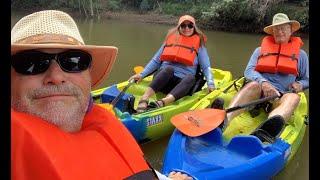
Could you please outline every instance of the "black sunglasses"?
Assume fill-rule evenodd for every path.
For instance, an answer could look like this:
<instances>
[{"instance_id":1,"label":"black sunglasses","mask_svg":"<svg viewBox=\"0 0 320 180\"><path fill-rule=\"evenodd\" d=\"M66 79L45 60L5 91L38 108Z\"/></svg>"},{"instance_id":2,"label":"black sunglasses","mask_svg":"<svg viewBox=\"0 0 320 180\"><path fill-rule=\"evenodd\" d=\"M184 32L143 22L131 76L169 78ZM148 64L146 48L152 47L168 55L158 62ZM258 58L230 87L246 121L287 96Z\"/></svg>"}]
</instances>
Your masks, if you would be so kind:
<instances>
[{"instance_id":1,"label":"black sunglasses","mask_svg":"<svg viewBox=\"0 0 320 180\"><path fill-rule=\"evenodd\" d=\"M35 50L28 50L26 51L22 51L15 54L11 56L11 65L15 70L17 72L21 74L28 75L34 75L39 74L44 72L48 69L50 65L52 60L56 60L62 70L69 73L77 73L85 70L89 68L91 64L92 58L90 54L86 52L79 50L71 50L65 51L61 53L55 54L51 54L42 52Z\"/></svg>"},{"instance_id":2,"label":"black sunglasses","mask_svg":"<svg viewBox=\"0 0 320 180\"><path fill-rule=\"evenodd\" d=\"M183 29L185 29L187 26L190 30L191 29L195 26L192 24L182 24L179 26Z\"/></svg>"}]
</instances>

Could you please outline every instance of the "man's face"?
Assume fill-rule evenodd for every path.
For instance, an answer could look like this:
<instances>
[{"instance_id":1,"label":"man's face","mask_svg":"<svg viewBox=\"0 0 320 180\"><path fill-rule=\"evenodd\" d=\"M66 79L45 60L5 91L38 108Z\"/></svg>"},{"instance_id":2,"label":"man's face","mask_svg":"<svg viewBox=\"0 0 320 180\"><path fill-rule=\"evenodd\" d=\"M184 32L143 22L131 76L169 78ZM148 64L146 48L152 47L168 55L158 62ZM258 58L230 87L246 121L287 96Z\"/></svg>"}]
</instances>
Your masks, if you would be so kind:
<instances>
[{"instance_id":1,"label":"man's face","mask_svg":"<svg viewBox=\"0 0 320 180\"><path fill-rule=\"evenodd\" d=\"M34 75L25 75L18 73L11 67L11 107L17 111L29 113L38 116L68 132L76 132L81 128L84 115L86 112L88 106L91 88L91 77L88 69L81 72L73 73L64 72L60 67L58 63L54 59L46 71L42 73ZM52 54L66 51L61 49L45 49L40 51Z\"/></svg>"},{"instance_id":2,"label":"man's face","mask_svg":"<svg viewBox=\"0 0 320 180\"><path fill-rule=\"evenodd\" d=\"M283 25L274 26L273 29L273 35L276 43L279 44L284 43L288 43L288 41L289 41L292 34L292 32L291 25L289 24L281 24Z\"/></svg>"}]
</instances>

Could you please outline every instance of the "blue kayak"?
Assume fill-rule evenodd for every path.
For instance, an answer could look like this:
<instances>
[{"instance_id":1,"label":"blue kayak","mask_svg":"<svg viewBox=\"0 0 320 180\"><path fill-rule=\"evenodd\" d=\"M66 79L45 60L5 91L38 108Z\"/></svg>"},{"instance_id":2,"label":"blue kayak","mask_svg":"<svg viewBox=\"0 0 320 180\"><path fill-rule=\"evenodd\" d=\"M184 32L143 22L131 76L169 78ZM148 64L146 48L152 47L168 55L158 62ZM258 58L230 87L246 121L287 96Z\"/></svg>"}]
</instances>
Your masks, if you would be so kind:
<instances>
[{"instance_id":1,"label":"blue kayak","mask_svg":"<svg viewBox=\"0 0 320 180\"><path fill-rule=\"evenodd\" d=\"M176 129L171 137L165 157L163 173L167 175L172 171L179 171L187 174L195 179L202 180L206 179L243 180L253 179L258 180L269 179L280 171L284 166L290 154L290 145L281 139L277 139L274 143L265 145L256 136L240 136L234 137L229 143L224 143L221 130L222 129L218 128L204 135L197 137L188 137Z\"/></svg>"},{"instance_id":2,"label":"blue kayak","mask_svg":"<svg viewBox=\"0 0 320 180\"><path fill-rule=\"evenodd\" d=\"M296 153L301 143L304 136L308 117L308 105L306 97L304 93L300 91L300 103L293 114L276 137L272 141L268 142L262 141L256 136L251 135L257 127L261 127L261 125L272 125L266 120L268 116L263 107L257 107L252 110L248 109L233 119L227 128L222 132L219 127L201 136L195 137L186 136L176 129L172 135L165 153L162 172L167 175L172 171L177 171L185 173L198 180L209 179L238 180L259 180L270 179L282 170L288 163ZM209 94L194 105L190 110L204 109L210 107L213 102L217 97L224 99L224 108L227 108L230 102L233 97L243 85L243 79L236 81L235 86L221 93L217 96L213 96ZM276 128L273 123L274 129Z\"/></svg>"}]
</instances>

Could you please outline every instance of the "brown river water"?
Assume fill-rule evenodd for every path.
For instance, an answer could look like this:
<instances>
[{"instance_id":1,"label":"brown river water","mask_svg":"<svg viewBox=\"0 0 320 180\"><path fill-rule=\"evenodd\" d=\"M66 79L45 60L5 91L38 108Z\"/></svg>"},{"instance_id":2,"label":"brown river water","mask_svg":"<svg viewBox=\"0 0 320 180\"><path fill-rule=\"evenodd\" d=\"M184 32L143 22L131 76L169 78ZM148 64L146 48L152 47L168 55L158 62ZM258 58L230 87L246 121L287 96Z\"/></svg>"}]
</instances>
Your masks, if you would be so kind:
<instances>
[{"instance_id":1,"label":"brown river water","mask_svg":"<svg viewBox=\"0 0 320 180\"><path fill-rule=\"evenodd\" d=\"M133 73L133 67L139 65L144 66L152 57L162 43L167 31L172 26L157 24L151 24L128 22L117 20L91 20L75 19L86 44L111 45L119 48L118 57L108 78L100 87L108 86L118 82L127 80ZM211 62L212 67L231 71L234 78L240 77L243 73L251 54L260 43L264 35L262 34L231 33L216 31L204 31L208 38L207 47ZM292 161L273 179L280 180L296 180L309 179L309 128L307 128L303 141L298 151ZM143 144L142 148L147 158L154 168L160 171L162 166L162 161L169 138L169 136L157 141ZM11 20L11 27L22 15L18 13L12 13ZM309 38L303 38L304 44L303 49L309 54ZM308 97L308 91L306 93Z\"/></svg>"}]
</instances>

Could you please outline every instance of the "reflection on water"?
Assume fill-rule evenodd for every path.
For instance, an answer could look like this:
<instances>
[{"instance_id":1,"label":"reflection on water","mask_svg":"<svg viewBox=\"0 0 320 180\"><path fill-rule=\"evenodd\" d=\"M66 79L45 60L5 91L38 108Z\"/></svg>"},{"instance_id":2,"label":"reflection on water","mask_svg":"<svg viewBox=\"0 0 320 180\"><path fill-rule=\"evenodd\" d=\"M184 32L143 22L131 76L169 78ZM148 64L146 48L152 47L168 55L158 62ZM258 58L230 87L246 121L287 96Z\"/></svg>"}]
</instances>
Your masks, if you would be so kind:
<instances>
[{"instance_id":1,"label":"reflection on water","mask_svg":"<svg viewBox=\"0 0 320 180\"><path fill-rule=\"evenodd\" d=\"M127 80L133 73L133 67L137 65L144 65L149 61L160 46L163 41L167 31L171 27L166 25L137 23L112 20L100 20L102 21L76 19L76 21L86 44L94 44L115 46L119 48L118 56L110 75L100 87L107 86L114 83ZM260 43L264 35L260 34L232 33L213 31L204 31L208 38L207 47L208 52L211 59L211 63L213 67L231 71L234 78L241 76L253 51ZM309 179L309 170L309 132L307 127L307 129L303 142L294 158L282 172L277 175L275 179L279 179L283 180L290 179ZM169 138L168 136L157 141L142 145L142 148L145 153L146 157L149 161L156 169L161 170L162 164L162 160ZM11 19L12 25L22 16L21 14L13 13ZM309 39L303 39L304 43L303 49L308 53L309 49ZM308 98L308 90L306 93Z\"/></svg>"}]
</instances>

